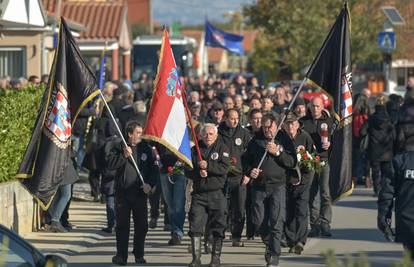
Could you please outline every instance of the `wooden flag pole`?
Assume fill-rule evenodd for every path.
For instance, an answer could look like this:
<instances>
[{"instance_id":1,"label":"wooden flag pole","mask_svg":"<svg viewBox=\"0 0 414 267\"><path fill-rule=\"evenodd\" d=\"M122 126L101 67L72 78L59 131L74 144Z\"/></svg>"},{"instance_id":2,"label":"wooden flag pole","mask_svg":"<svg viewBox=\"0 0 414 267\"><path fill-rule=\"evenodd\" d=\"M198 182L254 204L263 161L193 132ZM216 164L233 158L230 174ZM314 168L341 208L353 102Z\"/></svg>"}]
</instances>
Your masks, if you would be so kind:
<instances>
[{"instance_id":1,"label":"wooden flag pole","mask_svg":"<svg viewBox=\"0 0 414 267\"><path fill-rule=\"evenodd\" d=\"M185 84L183 84L183 88L182 93L183 97L183 101L188 119L194 140L194 141L199 159L201 161L203 160L199 146L197 137L192 123L192 119L191 114L188 107L186 91L185 86Z\"/></svg>"}]
</instances>

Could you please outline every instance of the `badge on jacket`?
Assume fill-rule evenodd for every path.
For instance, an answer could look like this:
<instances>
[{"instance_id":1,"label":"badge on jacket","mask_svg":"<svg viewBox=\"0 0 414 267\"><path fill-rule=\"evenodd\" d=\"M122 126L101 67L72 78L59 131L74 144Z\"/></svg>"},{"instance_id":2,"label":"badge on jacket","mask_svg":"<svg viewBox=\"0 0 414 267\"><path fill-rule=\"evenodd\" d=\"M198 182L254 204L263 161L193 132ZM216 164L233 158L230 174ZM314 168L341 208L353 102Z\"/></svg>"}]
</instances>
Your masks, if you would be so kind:
<instances>
[{"instance_id":1,"label":"badge on jacket","mask_svg":"<svg viewBox=\"0 0 414 267\"><path fill-rule=\"evenodd\" d=\"M238 146L240 146L242 143L242 139L240 138L236 138L235 140L235 144Z\"/></svg>"},{"instance_id":2,"label":"badge on jacket","mask_svg":"<svg viewBox=\"0 0 414 267\"><path fill-rule=\"evenodd\" d=\"M217 160L219 156L217 152L213 152L215 153L212 153L211 158L213 160Z\"/></svg>"},{"instance_id":3,"label":"badge on jacket","mask_svg":"<svg viewBox=\"0 0 414 267\"><path fill-rule=\"evenodd\" d=\"M146 153L143 153L141 156L141 160L144 161L148 160L147 159L147 157Z\"/></svg>"}]
</instances>

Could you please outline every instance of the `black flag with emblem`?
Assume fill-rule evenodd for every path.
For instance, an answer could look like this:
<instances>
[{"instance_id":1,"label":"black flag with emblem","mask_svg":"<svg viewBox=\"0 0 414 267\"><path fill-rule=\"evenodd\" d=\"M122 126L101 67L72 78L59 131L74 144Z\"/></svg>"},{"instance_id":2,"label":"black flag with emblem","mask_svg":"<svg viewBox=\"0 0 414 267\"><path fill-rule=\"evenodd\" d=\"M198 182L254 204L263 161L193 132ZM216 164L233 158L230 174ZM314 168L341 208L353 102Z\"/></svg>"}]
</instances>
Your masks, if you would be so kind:
<instances>
[{"instance_id":1,"label":"black flag with emblem","mask_svg":"<svg viewBox=\"0 0 414 267\"><path fill-rule=\"evenodd\" d=\"M67 25L62 17L60 23L57 49L56 49L47 87L44 93L30 141L27 147L16 177L20 179L25 188L33 195L43 209L47 209L58 187L62 180L62 176L71 159L71 138L72 128L79 112L89 101L99 93L95 77L84 61Z\"/></svg>"},{"instance_id":2,"label":"black flag with emblem","mask_svg":"<svg viewBox=\"0 0 414 267\"><path fill-rule=\"evenodd\" d=\"M330 166L330 192L333 202L344 196L351 194L353 189L352 176L352 84L350 36L349 14L347 4L345 4L324 42L322 47L313 62L306 76L311 80L322 88L333 100L332 113L335 119L334 127L331 131L332 137L329 162Z\"/></svg>"}]
</instances>

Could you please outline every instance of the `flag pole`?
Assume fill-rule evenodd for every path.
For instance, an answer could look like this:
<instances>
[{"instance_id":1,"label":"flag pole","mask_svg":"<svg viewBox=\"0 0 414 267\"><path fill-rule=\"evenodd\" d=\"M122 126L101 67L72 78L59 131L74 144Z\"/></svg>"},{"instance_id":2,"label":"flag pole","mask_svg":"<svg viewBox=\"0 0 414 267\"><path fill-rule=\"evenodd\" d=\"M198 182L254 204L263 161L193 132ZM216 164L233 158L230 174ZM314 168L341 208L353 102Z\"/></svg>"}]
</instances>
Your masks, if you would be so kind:
<instances>
[{"instance_id":1,"label":"flag pole","mask_svg":"<svg viewBox=\"0 0 414 267\"><path fill-rule=\"evenodd\" d=\"M184 83L184 87L182 91L184 98L183 100L186 112L188 118L194 141L199 159L201 161L203 160L201 154L201 152L199 146L197 137L193 126L191 114L188 107L186 91L185 86L185 81Z\"/></svg>"},{"instance_id":2,"label":"flag pole","mask_svg":"<svg viewBox=\"0 0 414 267\"><path fill-rule=\"evenodd\" d=\"M302 81L297 91L289 104L288 108L284 113L282 118L277 128L275 135L272 139L272 143L274 141L277 134L280 130L287 116L287 115L292 108L295 101L303 87L307 79L307 77L305 77ZM268 152L268 150L266 149L259 163L257 168L260 169Z\"/></svg>"},{"instance_id":3,"label":"flag pole","mask_svg":"<svg viewBox=\"0 0 414 267\"><path fill-rule=\"evenodd\" d=\"M105 98L103 95L101 90L99 90L100 95L106 107L107 108L111 118L113 121L122 139L123 143L126 146L124 147L128 147L128 146L124 137L117 123ZM135 168L142 183L145 184L143 177L139 169L137 164L136 164L135 160L132 155L130 157Z\"/></svg>"}]
</instances>

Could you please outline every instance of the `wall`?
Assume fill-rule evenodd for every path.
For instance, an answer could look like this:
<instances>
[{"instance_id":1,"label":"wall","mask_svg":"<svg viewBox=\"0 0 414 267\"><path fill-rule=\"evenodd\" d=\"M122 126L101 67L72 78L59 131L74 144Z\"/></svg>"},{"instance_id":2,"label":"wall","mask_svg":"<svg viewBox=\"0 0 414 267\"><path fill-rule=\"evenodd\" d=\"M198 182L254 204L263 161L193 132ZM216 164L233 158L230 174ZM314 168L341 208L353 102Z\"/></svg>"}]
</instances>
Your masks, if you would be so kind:
<instances>
[{"instance_id":1,"label":"wall","mask_svg":"<svg viewBox=\"0 0 414 267\"><path fill-rule=\"evenodd\" d=\"M0 40L0 46L25 47L26 53L26 76L34 75L41 76L41 53L42 55L41 46L41 33L37 32L27 31L3 31Z\"/></svg>"},{"instance_id":2,"label":"wall","mask_svg":"<svg viewBox=\"0 0 414 267\"><path fill-rule=\"evenodd\" d=\"M19 182L15 181L14 182L0 183L0 223L5 226L20 234L31 232L33 230L33 226L38 222L37 216L34 216L38 208L33 199L33 198L25 189Z\"/></svg>"}]
</instances>

